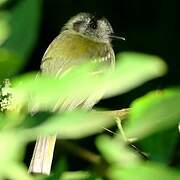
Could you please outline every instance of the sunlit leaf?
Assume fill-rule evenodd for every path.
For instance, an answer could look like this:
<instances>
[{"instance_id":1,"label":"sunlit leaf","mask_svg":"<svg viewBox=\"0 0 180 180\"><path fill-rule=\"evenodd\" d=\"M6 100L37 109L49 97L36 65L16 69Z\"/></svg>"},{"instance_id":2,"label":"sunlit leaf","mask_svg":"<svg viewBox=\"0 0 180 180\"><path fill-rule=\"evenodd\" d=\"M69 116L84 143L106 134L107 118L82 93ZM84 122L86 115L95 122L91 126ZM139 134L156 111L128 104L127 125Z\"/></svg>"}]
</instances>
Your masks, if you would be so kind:
<instances>
[{"instance_id":1,"label":"sunlit leaf","mask_svg":"<svg viewBox=\"0 0 180 180\"><path fill-rule=\"evenodd\" d=\"M125 146L126 145L119 140L121 139L113 139L107 136L101 136L97 138L96 143L97 146L99 150L102 154L105 159L111 164L118 164L122 166L128 166L128 167L133 165L139 163L140 160L138 155L134 152Z\"/></svg>"},{"instance_id":2,"label":"sunlit leaf","mask_svg":"<svg viewBox=\"0 0 180 180\"><path fill-rule=\"evenodd\" d=\"M151 180L176 180L180 179L180 174L179 172L172 169L159 164L150 163L146 163L146 162L136 166L128 167L129 168L116 167L112 168L109 172L110 179L117 180L121 179L122 180L138 180L142 179Z\"/></svg>"},{"instance_id":3,"label":"sunlit leaf","mask_svg":"<svg viewBox=\"0 0 180 180\"><path fill-rule=\"evenodd\" d=\"M90 135L91 135L102 132L104 130L103 127L109 127L115 124L115 120L114 122L110 117L99 115L98 113L88 112L78 111L74 111L76 112L63 113L57 114L49 118L43 123L39 126L30 129L24 130L25 137L27 138L34 139L40 134L54 134L58 133L61 139L65 138L66 139L74 139L86 137Z\"/></svg>"},{"instance_id":4,"label":"sunlit leaf","mask_svg":"<svg viewBox=\"0 0 180 180\"><path fill-rule=\"evenodd\" d=\"M110 70L105 73L98 76L92 75L88 73L92 66L84 66L77 69L71 71L64 76L60 79L56 79L52 77L38 76L36 79L34 75L27 75L23 76L15 81L15 89L17 94L17 102L27 100L29 104L30 109L33 108L37 110L45 108L53 109L53 105L57 103L65 101L66 104L71 103L74 101L80 102L86 99L90 96L96 99L100 98L104 93L106 97L111 96L125 92L141 84L150 79L163 75L165 72L166 66L161 60L156 57L152 56L139 55L130 53L126 53L121 57L123 57L117 66L116 70L113 72Z\"/></svg>"},{"instance_id":5,"label":"sunlit leaf","mask_svg":"<svg viewBox=\"0 0 180 180\"><path fill-rule=\"evenodd\" d=\"M0 176L4 177L3 178L5 177L9 179L17 180L21 179L26 180L34 180L34 178L30 176L27 172L27 170L24 165L23 165L20 163L10 163L8 164L10 165L6 166L7 168L3 171L5 172L0 172Z\"/></svg>"},{"instance_id":6,"label":"sunlit leaf","mask_svg":"<svg viewBox=\"0 0 180 180\"><path fill-rule=\"evenodd\" d=\"M2 133L1 131L0 136L0 143L1 141L0 146L1 151L0 162L5 165L6 162L7 164L11 161L17 160L21 158L23 152L22 151L23 143L22 139L18 136L18 134L13 133L6 131L8 132ZM21 152L21 154L17 153L20 152ZM8 157L7 155L8 153Z\"/></svg>"},{"instance_id":7,"label":"sunlit leaf","mask_svg":"<svg viewBox=\"0 0 180 180\"><path fill-rule=\"evenodd\" d=\"M81 101L87 98L91 94L93 94L94 88L97 87L99 80L97 77L93 78L87 74L83 76L78 76L84 71L88 69L86 67L85 69L81 69L77 71L74 71L68 75L60 79L56 79L52 77L42 76L38 76L40 77L36 78L36 75L32 74L26 75L22 78L18 78L14 83L15 97L16 98L15 103L19 104L23 102L23 101L27 101L28 103L29 109L37 111L38 109L45 110L49 109L52 110L55 106L56 105L60 105L57 103L62 103L65 99L67 104L77 100ZM80 90L75 91L71 88L75 84L79 84L77 83L81 82L81 88L78 89Z\"/></svg>"},{"instance_id":8,"label":"sunlit leaf","mask_svg":"<svg viewBox=\"0 0 180 180\"><path fill-rule=\"evenodd\" d=\"M173 89L171 90L157 91L149 93L143 97L140 98L134 101L131 106L132 110L131 110L129 119L126 125L125 129L127 136L132 137L136 137L141 138L149 135L156 132L167 129L171 127L177 125L180 120L180 109L179 111L180 103L180 90L178 89Z\"/></svg>"},{"instance_id":9,"label":"sunlit leaf","mask_svg":"<svg viewBox=\"0 0 180 180\"><path fill-rule=\"evenodd\" d=\"M8 1L9 0L0 0L0 7Z\"/></svg>"},{"instance_id":10,"label":"sunlit leaf","mask_svg":"<svg viewBox=\"0 0 180 180\"><path fill-rule=\"evenodd\" d=\"M10 177L14 179L21 179L21 178L29 180L30 179L26 173L26 169L25 168L20 162L23 156L24 144L25 146L24 142L19 134L15 132L10 131L6 130L8 131L1 131L0 136L0 147L1 151L0 162L0 178L5 177ZM2 118L1 120L3 120Z\"/></svg>"},{"instance_id":11,"label":"sunlit leaf","mask_svg":"<svg viewBox=\"0 0 180 180\"><path fill-rule=\"evenodd\" d=\"M109 82L109 86L110 90L106 86L107 92L105 96L111 96L116 94L120 94L128 91L154 78L162 76L166 73L167 68L165 63L160 58L156 56L138 53L132 52L126 52L119 54L117 57L117 67L115 71L114 76L106 80ZM106 85L108 86L108 82Z\"/></svg>"},{"instance_id":12,"label":"sunlit leaf","mask_svg":"<svg viewBox=\"0 0 180 180\"><path fill-rule=\"evenodd\" d=\"M15 158L17 154L12 151L16 150L17 152L17 148L18 144L16 140L15 142L14 139L12 135L6 134L0 134L1 145L0 149L1 148L2 155L1 158L1 162L4 162L9 161L13 159L15 159ZM8 151L8 156L3 156L3 154L5 155Z\"/></svg>"}]
</instances>

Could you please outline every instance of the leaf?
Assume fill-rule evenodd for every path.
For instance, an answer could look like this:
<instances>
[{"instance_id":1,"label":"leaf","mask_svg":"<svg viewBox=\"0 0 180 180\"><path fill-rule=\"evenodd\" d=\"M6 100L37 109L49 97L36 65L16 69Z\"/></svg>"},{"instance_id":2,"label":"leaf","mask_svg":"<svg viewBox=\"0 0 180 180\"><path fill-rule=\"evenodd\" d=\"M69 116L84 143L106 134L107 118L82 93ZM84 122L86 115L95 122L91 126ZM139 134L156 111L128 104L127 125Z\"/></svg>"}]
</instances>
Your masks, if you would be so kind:
<instances>
[{"instance_id":1,"label":"leaf","mask_svg":"<svg viewBox=\"0 0 180 180\"><path fill-rule=\"evenodd\" d=\"M51 171L51 175L44 178L44 180L51 180L60 179L60 177L63 173L63 172L67 171L68 167L68 165L66 157L64 157L64 156L60 158L57 163L53 171L52 173Z\"/></svg>"},{"instance_id":2,"label":"leaf","mask_svg":"<svg viewBox=\"0 0 180 180\"><path fill-rule=\"evenodd\" d=\"M9 177L11 179L22 179L27 180L31 179L27 174L26 168L19 162L22 158L24 153L23 154L25 144L24 143L24 142L17 132L11 131L5 130L7 131L1 131L0 136L0 147L1 151L0 162L1 162L0 167L0 179L5 177Z\"/></svg>"},{"instance_id":3,"label":"leaf","mask_svg":"<svg viewBox=\"0 0 180 180\"><path fill-rule=\"evenodd\" d=\"M62 140L63 139L77 139L82 138L98 133L102 132L104 130L103 127L109 127L115 124L115 121L111 120L111 118L106 116L99 115L98 113L88 112L79 111L75 111L73 112L59 113L47 119L46 120L45 122L38 126L23 131L21 132L25 135L21 135L31 140L36 138L39 134L54 134L58 133Z\"/></svg>"},{"instance_id":4,"label":"leaf","mask_svg":"<svg viewBox=\"0 0 180 180\"><path fill-rule=\"evenodd\" d=\"M143 163L133 167L124 168L118 167L112 167L114 168L110 169L109 174L110 179L117 180L115 179L128 180L138 180L143 179L150 180L154 179L155 180L176 180L180 179L180 174L179 172L167 167L166 167L163 165L152 163L145 163L147 162Z\"/></svg>"},{"instance_id":5,"label":"leaf","mask_svg":"<svg viewBox=\"0 0 180 180\"><path fill-rule=\"evenodd\" d=\"M35 111L40 110L51 110L54 108L55 104L59 102L63 102L66 98L66 103L69 103L75 100L74 97L81 100L85 99L90 95L88 94L93 94L93 91L95 87L96 89L98 83L97 78L90 77L89 74L87 74L83 76L78 76L86 69L87 71L87 68L83 69L80 69L80 72L78 69L78 74L75 70L68 75L60 79L55 79L54 77L48 76L40 76L36 79L36 75L32 74L26 75L23 77L16 79L13 84L14 84L15 103L18 104L28 103L29 109L35 109ZM80 81L82 84L78 91L74 91L74 89L72 89L73 84L78 84ZM86 83L89 82L88 84Z\"/></svg>"},{"instance_id":6,"label":"leaf","mask_svg":"<svg viewBox=\"0 0 180 180\"><path fill-rule=\"evenodd\" d=\"M163 76L166 72L167 68L165 63L160 58L156 56L139 53L131 52L125 52L118 55L117 58L118 64L117 62L117 67L115 71L114 76L109 79L107 85L110 89L109 91L107 87L107 90L106 97L127 92L132 89L137 87L148 81L157 77ZM112 89L110 88L113 87Z\"/></svg>"},{"instance_id":7,"label":"leaf","mask_svg":"<svg viewBox=\"0 0 180 180\"><path fill-rule=\"evenodd\" d=\"M9 36L10 32L10 28L8 23L9 15L7 12L4 12L0 11L0 46L2 45ZM0 7L1 5L2 1L1 3L0 1Z\"/></svg>"},{"instance_id":8,"label":"leaf","mask_svg":"<svg viewBox=\"0 0 180 180\"><path fill-rule=\"evenodd\" d=\"M141 149L148 154L148 159L159 162L168 164L171 163L171 159L172 157L178 141L178 131L177 126L167 130L153 134L148 137L141 140L141 141L137 143L140 144L140 149Z\"/></svg>"},{"instance_id":9,"label":"leaf","mask_svg":"<svg viewBox=\"0 0 180 180\"><path fill-rule=\"evenodd\" d=\"M1 7L1 6L5 4L8 0L0 0L0 9Z\"/></svg>"},{"instance_id":10,"label":"leaf","mask_svg":"<svg viewBox=\"0 0 180 180\"><path fill-rule=\"evenodd\" d=\"M91 176L90 172L86 171L73 171L75 172L71 171L73 172L64 172L60 178L60 180L83 180L88 179L86 180L91 179L92 179L92 174Z\"/></svg>"},{"instance_id":11,"label":"leaf","mask_svg":"<svg viewBox=\"0 0 180 180\"><path fill-rule=\"evenodd\" d=\"M10 77L14 74L19 70L20 62L20 58L17 53L13 52L15 51L10 51L6 49L0 48L0 80L2 80L6 78Z\"/></svg>"},{"instance_id":12,"label":"leaf","mask_svg":"<svg viewBox=\"0 0 180 180\"><path fill-rule=\"evenodd\" d=\"M22 156L22 150L20 155L19 151L22 149L23 146L23 143L22 138L21 138L16 134L13 132L8 132L10 131L3 132L3 130L0 134L0 146L1 152L0 161L3 165L4 166L9 165L7 164L11 161L14 161L20 159Z\"/></svg>"},{"instance_id":13,"label":"leaf","mask_svg":"<svg viewBox=\"0 0 180 180\"><path fill-rule=\"evenodd\" d=\"M157 132L168 129L178 124L178 123L180 119L180 109L179 111L180 103L180 91L177 87L177 89L171 89L157 92L157 91L152 92L134 101L131 105L131 110L129 118L125 127L125 131L127 136L130 137L143 138Z\"/></svg>"},{"instance_id":14,"label":"leaf","mask_svg":"<svg viewBox=\"0 0 180 180\"><path fill-rule=\"evenodd\" d=\"M107 136L99 136L96 140L96 145L101 153L102 153L103 157L112 165L118 164L123 167L126 166L128 167L138 163L140 162L140 160L137 154L130 149L124 146L126 145L119 140L121 139L114 139Z\"/></svg>"},{"instance_id":15,"label":"leaf","mask_svg":"<svg viewBox=\"0 0 180 180\"><path fill-rule=\"evenodd\" d=\"M13 7L9 12L11 16L10 24L11 28L11 35L8 39L3 45L3 48L7 49L16 53L21 57L19 60L19 64L21 65L19 69L25 64L25 60L27 60L35 44L36 39L37 39L40 22L41 12L41 0L19 0L21 1L17 1Z\"/></svg>"},{"instance_id":16,"label":"leaf","mask_svg":"<svg viewBox=\"0 0 180 180\"><path fill-rule=\"evenodd\" d=\"M104 94L105 97L123 93L141 84L150 79L163 75L165 72L166 67L164 63L160 59L143 55L136 55L134 60L134 54L130 53L131 54L125 53L124 56L131 57L122 59L113 73L111 69L105 73L98 76L89 75L88 71L92 72L93 68L92 64L88 64L87 66L83 66L70 71L64 76L60 79L56 79L52 77L47 77L42 75L35 78L35 76L31 74L23 76L19 78L14 81L14 85L17 97L15 101L22 103L25 101L29 103L28 106L35 109L47 110L47 108L52 110L54 105L58 102L62 102L65 100L67 104L75 100L80 101L92 95L95 99L100 97ZM79 85L76 88L75 85ZM79 82L81 82L80 86L79 83Z\"/></svg>"},{"instance_id":17,"label":"leaf","mask_svg":"<svg viewBox=\"0 0 180 180\"><path fill-rule=\"evenodd\" d=\"M20 180L18 179L29 180L33 180L35 179L31 177L27 172L27 170L24 165L23 165L19 163L11 163L13 164L9 164L8 167L5 172L2 172L1 171L2 175L3 180L5 176L7 179ZM1 177L1 173L0 175Z\"/></svg>"}]
</instances>

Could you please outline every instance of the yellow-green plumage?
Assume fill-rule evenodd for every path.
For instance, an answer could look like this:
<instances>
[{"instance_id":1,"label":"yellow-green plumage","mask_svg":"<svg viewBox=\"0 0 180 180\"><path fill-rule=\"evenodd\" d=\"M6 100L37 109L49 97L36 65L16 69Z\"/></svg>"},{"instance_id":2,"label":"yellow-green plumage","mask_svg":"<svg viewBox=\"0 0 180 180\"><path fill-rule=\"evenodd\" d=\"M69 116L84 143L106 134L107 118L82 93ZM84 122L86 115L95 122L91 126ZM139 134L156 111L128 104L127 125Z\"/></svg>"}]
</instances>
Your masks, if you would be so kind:
<instances>
[{"instance_id":1,"label":"yellow-green plumage","mask_svg":"<svg viewBox=\"0 0 180 180\"><path fill-rule=\"evenodd\" d=\"M89 59L93 60L97 59L101 60L102 66L106 64L113 66L115 60L113 51L111 45L106 43L94 41L89 38L83 36L79 34L74 32L64 31L53 41L45 53L43 58L42 60L41 69L43 73L52 74L56 75L59 71L63 71L61 73L66 70L73 65L82 64L85 60L89 60Z\"/></svg>"}]
</instances>

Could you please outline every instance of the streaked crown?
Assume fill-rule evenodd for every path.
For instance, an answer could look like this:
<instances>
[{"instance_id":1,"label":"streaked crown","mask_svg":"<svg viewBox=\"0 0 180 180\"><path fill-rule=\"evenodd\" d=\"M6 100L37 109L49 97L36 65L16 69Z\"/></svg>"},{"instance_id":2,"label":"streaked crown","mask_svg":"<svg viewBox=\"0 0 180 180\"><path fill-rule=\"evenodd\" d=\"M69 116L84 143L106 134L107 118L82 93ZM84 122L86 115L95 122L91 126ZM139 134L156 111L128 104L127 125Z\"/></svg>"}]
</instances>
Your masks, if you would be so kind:
<instances>
[{"instance_id":1,"label":"streaked crown","mask_svg":"<svg viewBox=\"0 0 180 180\"><path fill-rule=\"evenodd\" d=\"M80 13L70 19L65 25L62 30L62 31L69 30L82 35L95 41L107 43L110 43L111 41L110 35L113 33L113 30L109 22L106 18L101 18L99 19L94 16L94 15L87 13Z\"/></svg>"}]
</instances>

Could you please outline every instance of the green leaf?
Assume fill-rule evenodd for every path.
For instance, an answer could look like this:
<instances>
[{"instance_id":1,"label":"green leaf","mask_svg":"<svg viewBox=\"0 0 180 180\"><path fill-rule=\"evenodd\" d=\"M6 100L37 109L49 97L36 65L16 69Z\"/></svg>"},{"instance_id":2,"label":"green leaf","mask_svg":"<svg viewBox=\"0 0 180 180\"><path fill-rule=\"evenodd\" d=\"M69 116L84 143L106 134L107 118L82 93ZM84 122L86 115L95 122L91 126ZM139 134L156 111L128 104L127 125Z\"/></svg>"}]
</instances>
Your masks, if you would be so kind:
<instances>
[{"instance_id":1,"label":"green leaf","mask_svg":"<svg viewBox=\"0 0 180 180\"><path fill-rule=\"evenodd\" d=\"M127 136L130 137L142 138L150 135L156 132L171 128L173 126L177 125L180 119L180 109L179 111L180 103L180 90L178 89L169 89L171 90L157 91L156 91L149 93L143 97L140 98L134 101L131 106L131 111L129 117L129 119L125 127L125 131Z\"/></svg>"},{"instance_id":2,"label":"green leaf","mask_svg":"<svg viewBox=\"0 0 180 180\"><path fill-rule=\"evenodd\" d=\"M65 104L69 104L76 100L78 102L83 101L89 97L91 94L95 99L101 97L101 95L105 94L104 97L111 96L118 94L123 93L141 84L150 79L163 75L165 72L166 67L162 60L149 56L125 53L122 57L125 57L118 63L115 72L110 70L105 73L98 76L92 75L87 72L92 72L94 65L89 65L80 67L69 72L64 76L60 79L56 79L52 77L40 76L36 77L36 79L34 75L26 75L19 78L15 80L14 84L17 97L16 101L21 103L27 101L30 108L37 110L40 109L42 110L53 109L54 104L65 101ZM75 87L75 85L79 85L79 82L81 82L80 86Z\"/></svg>"},{"instance_id":3,"label":"green leaf","mask_svg":"<svg viewBox=\"0 0 180 180\"><path fill-rule=\"evenodd\" d=\"M134 164L138 164L140 161L139 156L134 152L130 149L126 147L125 148L125 144L121 142L121 140L117 138L118 139L113 139L107 136L99 136L96 140L96 144L99 150L102 154L103 156L109 163L113 165L118 164L121 166L125 166L126 167L133 166Z\"/></svg>"},{"instance_id":4,"label":"green leaf","mask_svg":"<svg viewBox=\"0 0 180 180\"><path fill-rule=\"evenodd\" d=\"M3 165L4 166L8 165L9 162L17 160L22 158L22 153L22 148L24 144L21 137L19 137L17 133L7 131L5 132L2 131L0 134L0 146L1 152L0 161ZM21 153L19 153L20 151ZM1 165L0 167L2 167Z\"/></svg>"},{"instance_id":5,"label":"green leaf","mask_svg":"<svg viewBox=\"0 0 180 180\"><path fill-rule=\"evenodd\" d=\"M0 7L5 4L8 0L0 0Z\"/></svg>"},{"instance_id":6,"label":"green leaf","mask_svg":"<svg viewBox=\"0 0 180 180\"><path fill-rule=\"evenodd\" d=\"M20 163L20 159L21 161L23 157L24 146L25 146L24 142L17 132L13 131L1 131L0 136L0 147L1 151L0 162L0 178L4 179L4 177L8 177L11 179L22 179L27 180L31 179L27 174L27 169Z\"/></svg>"},{"instance_id":7,"label":"green leaf","mask_svg":"<svg viewBox=\"0 0 180 180\"><path fill-rule=\"evenodd\" d=\"M11 159L15 159L16 155L13 151L16 149L17 152L17 145L18 147L17 139L15 142L13 136L8 134L0 134L0 138L1 142L0 146L2 154L2 156L0 157L1 162L7 162L13 160ZM8 154L8 156L4 156L7 152Z\"/></svg>"},{"instance_id":8,"label":"green leaf","mask_svg":"<svg viewBox=\"0 0 180 180\"><path fill-rule=\"evenodd\" d=\"M40 76L36 79L36 75L32 74L26 75L22 77L15 80L14 83L15 99L15 103L18 104L28 103L29 109L32 110L38 111L39 110L51 110L53 109L55 105L59 106L58 102L63 102L66 98L66 104L71 103L76 100L75 99L75 98L80 101L85 99L88 98L89 94L93 94L94 89L96 88L98 84L97 77L93 78L87 74L83 76L78 76L82 73L82 69L80 69L80 72L78 69L78 73L74 71L68 75L60 79L56 79L50 76L49 77L45 76ZM71 87L75 85L73 84L78 84L80 81L82 84L78 91L73 91L75 90ZM83 71L87 69L86 67Z\"/></svg>"},{"instance_id":9,"label":"green leaf","mask_svg":"<svg viewBox=\"0 0 180 180\"><path fill-rule=\"evenodd\" d=\"M6 12L0 12L0 46L4 43L7 38L9 37L10 31L9 22L8 24L9 14ZM1 6L1 1L0 4Z\"/></svg>"},{"instance_id":10,"label":"green leaf","mask_svg":"<svg viewBox=\"0 0 180 180\"><path fill-rule=\"evenodd\" d=\"M31 140L31 139L35 139L39 134L54 134L58 133L62 140L63 139L76 139L85 137L98 133L102 132L104 130L103 127L109 127L115 124L115 120L114 122L110 117L100 115L97 113L91 112L75 111L73 112L59 113L47 119L45 122L38 126L23 131L21 132L25 134L21 136L23 136Z\"/></svg>"},{"instance_id":11,"label":"green leaf","mask_svg":"<svg viewBox=\"0 0 180 180\"><path fill-rule=\"evenodd\" d=\"M162 60L162 59L156 56L139 53L131 52L126 52L119 54L117 57L117 67L113 77L106 81L109 81L109 88L113 87L113 91L111 90L108 91L108 88L106 87L107 90L106 97L111 96L116 94L120 94L128 91L141 85L147 81L148 81L157 77L163 76L166 72L167 68L165 63ZM106 85L108 86L108 82Z\"/></svg>"},{"instance_id":12,"label":"green leaf","mask_svg":"<svg viewBox=\"0 0 180 180\"><path fill-rule=\"evenodd\" d=\"M11 28L11 34L7 41L3 44L3 48L5 48L11 51L15 51L21 58L19 60L22 67L28 58L31 53L38 35L39 25L40 25L41 9L42 1L40 0L19 0L21 1L17 1L13 7L9 12L11 16L10 24Z\"/></svg>"},{"instance_id":13,"label":"green leaf","mask_svg":"<svg viewBox=\"0 0 180 180\"><path fill-rule=\"evenodd\" d=\"M87 179L92 179L92 174L91 176L90 172L84 171L75 171L73 172L64 172L61 177L60 180L87 180L85 179L89 180Z\"/></svg>"},{"instance_id":14,"label":"green leaf","mask_svg":"<svg viewBox=\"0 0 180 180\"><path fill-rule=\"evenodd\" d=\"M0 48L0 81L6 78L10 77L18 71L21 64L20 58L16 52L12 51L6 49Z\"/></svg>"},{"instance_id":15,"label":"green leaf","mask_svg":"<svg viewBox=\"0 0 180 180\"><path fill-rule=\"evenodd\" d=\"M27 170L25 166L19 163L11 163L13 164L9 164L4 172L0 172L0 176L1 178L1 175L3 180L5 176L7 179L20 180L18 179L29 180L34 180L34 178L30 176L27 172Z\"/></svg>"},{"instance_id":16,"label":"green leaf","mask_svg":"<svg viewBox=\"0 0 180 180\"><path fill-rule=\"evenodd\" d=\"M68 167L67 158L63 156L64 157L61 157L58 161L58 162L55 167L50 176L45 177L44 180L51 180L60 179L60 177L63 173L64 172L68 170Z\"/></svg>"},{"instance_id":17,"label":"green leaf","mask_svg":"<svg viewBox=\"0 0 180 180\"><path fill-rule=\"evenodd\" d=\"M140 149L141 149L148 154L148 159L159 162L168 164L170 163L175 149L178 141L179 136L178 135L178 131L177 126L170 129L160 132L154 134L148 137L141 140L141 141L137 143L140 144Z\"/></svg>"},{"instance_id":18,"label":"green leaf","mask_svg":"<svg viewBox=\"0 0 180 180\"><path fill-rule=\"evenodd\" d=\"M117 180L139 180L143 179L148 180L179 180L180 178L180 174L179 172L172 169L164 166L165 165L161 165L153 163L145 163L147 162L143 163L133 167L124 168L118 167L114 167L110 169L109 173L110 179Z\"/></svg>"}]
</instances>

